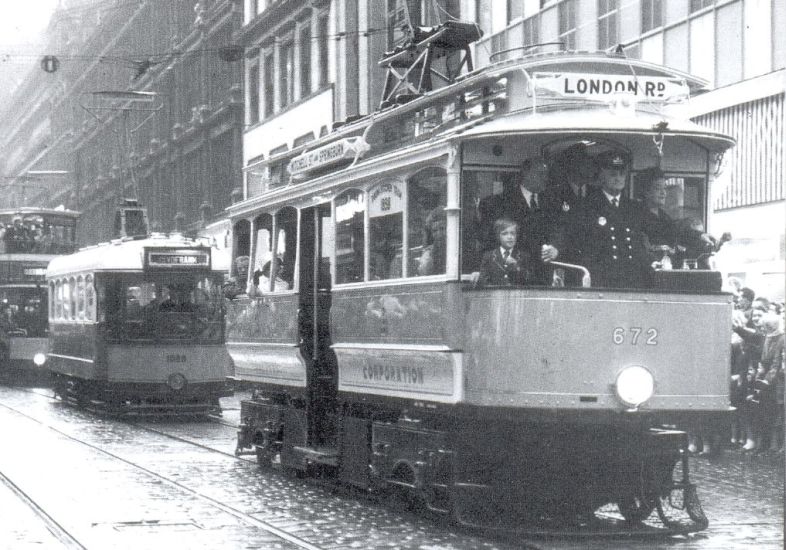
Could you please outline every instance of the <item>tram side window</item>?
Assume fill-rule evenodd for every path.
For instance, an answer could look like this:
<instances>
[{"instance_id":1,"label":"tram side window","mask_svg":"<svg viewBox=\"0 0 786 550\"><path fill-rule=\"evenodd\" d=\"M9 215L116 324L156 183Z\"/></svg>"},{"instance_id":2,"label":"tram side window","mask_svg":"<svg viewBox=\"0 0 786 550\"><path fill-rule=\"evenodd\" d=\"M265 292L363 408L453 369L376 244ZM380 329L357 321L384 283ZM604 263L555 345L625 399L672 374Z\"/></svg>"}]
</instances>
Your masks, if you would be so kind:
<instances>
[{"instance_id":1,"label":"tram side window","mask_svg":"<svg viewBox=\"0 0 786 550\"><path fill-rule=\"evenodd\" d=\"M427 168L414 175L408 182L408 229L409 265L408 276L418 276L444 274L446 266L446 190L447 178L445 170L440 168Z\"/></svg>"},{"instance_id":2,"label":"tram side window","mask_svg":"<svg viewBox=\"0 0 786 550\"><path fill-rule=\"evenodd\" d=\"M254 237L255 241L255 257L253 263L253 281L256 289L264 293L271 290L269 277L272 253L273 241L273 217L269 214L261 214L254 220L254 226L256 233Z\"/></svg>"},{"instance_id":3,"label":"tram side window","mask_svg":"<svg viewBox=\"0 0 786 550\"><path fill-rule=\"evenodd\" d=\"M250 257L250 223L246 220L240 220L235 225L233 229L233 261L230 275L233 280L235 289L235 294L241 294L246 292L249 271Z\"/></svg>"},{"instance_id":4,"label":"tram side window","mask_svg":"<svg viewBox=\"0 0 786 550\"><path fill-rule=\"evenodd\" d=\"M82 276L79 276L77 280L77 318L81 320L85 319L85 293L84 280Z\"/></svg>"},{"instance_id":5,"label":"tram side window","mask_svg":"<svg viewBox=\"0 0 786 550\"><path fill-rule=\"evenodd\" d=\"M71 278L68 283L69 289L69 320L76 320L77 301L76 282L74 278Z\"/></svg>"},{"instance_id":6,"label":"tram side window","mask_svg":"<svg viewBox=\"0 0 786 550\"><path fill-rule=\"evenodd\" d=\"M278 212L275 217L276 238L275 243L276 252L272 260L272 267L270 277L273 281L273 290L289 290L293 288L295 258L297 247L296 241L297 235L298 212L295 208L287 207Z\"/></svg>"},{"instance_id":7,"label":"tram side window","mask_svg":"<svg viewBox=\"0 0 786 550\"><path fill-rule=\"evenodd\" d=\"M364 221L366 206L364 192L357 190L347 190L335 199L335 246L336 284L364 281L365 232Z\"/></svg>"},{"instance_id":8,"label":"tram side window","mask_svg":"<svg viewBox=\"0 0 786 550\"><path fill-rule=\"evenodd\" d=\"M95 296L95 290L93 284L93 279L92 275L87 275L85 279L85 318L89 320L95 320L96 316L95 303L96 305Z\"/></svg>"},{"instance_id":9,"label":"tram side window","mask_svg":"<svg viewBox=\"0 0 786 550\"><path fill-rule=\"evenodd\" d=\"M403 257L403 233L404 187L400 181L388 181L376 185L369 190L369 231L370 255L369 259L370 279L379 280L398 278L402 277Z\"/></svg>"}]
</instances>

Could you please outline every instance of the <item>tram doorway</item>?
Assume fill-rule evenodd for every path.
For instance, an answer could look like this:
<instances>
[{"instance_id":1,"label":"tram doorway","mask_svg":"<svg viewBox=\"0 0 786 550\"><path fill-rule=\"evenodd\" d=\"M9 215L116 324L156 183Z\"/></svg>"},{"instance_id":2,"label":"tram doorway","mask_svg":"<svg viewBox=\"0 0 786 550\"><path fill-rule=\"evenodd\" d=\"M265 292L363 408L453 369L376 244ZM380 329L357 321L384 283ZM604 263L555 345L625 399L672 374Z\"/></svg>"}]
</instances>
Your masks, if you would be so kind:
<instances>
[{"instance_id":1,"label":"tram doorway","mask_svg":"<svg viewBox=\"0 0 786 550\"><path fill-rule=\"evenodd\" d=\"M329 327L331 299L331 270L329 250L333 249L333 221L329 203L305 209L301 213L300 254L300 267L299 271L300 289L298 326L302 356L307 362L307 421L308 425L307 444L313 448L336 447L338 371L336 357L331 347L332 341Z\"/></svg>"}]
</instances>

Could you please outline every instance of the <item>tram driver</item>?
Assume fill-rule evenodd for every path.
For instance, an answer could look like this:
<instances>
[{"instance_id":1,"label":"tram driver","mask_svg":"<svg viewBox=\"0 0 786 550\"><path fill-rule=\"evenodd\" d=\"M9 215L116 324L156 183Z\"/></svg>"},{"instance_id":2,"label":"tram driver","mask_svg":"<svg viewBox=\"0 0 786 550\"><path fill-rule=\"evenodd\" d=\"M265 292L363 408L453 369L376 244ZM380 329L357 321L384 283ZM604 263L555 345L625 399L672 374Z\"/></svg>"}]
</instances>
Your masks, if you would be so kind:
<instances>
[{"instance_id":1,"label":"tram driver","mask_svg":"<svg viewBox=\"0 0 786 550\"><path fill-rule=\"evenodd\" d=\"M596 160L599 169L598 180L600 188L589 193L581 213L570 229L571 239L579 253L579 263L589 269L593 286L620 288L648 288L651 284L651 268L648 253L643 236L640 205L628 197L626 192L630 161L627 153L621 150L612 149L599 154Z\"/></svg>"}]
</instances>

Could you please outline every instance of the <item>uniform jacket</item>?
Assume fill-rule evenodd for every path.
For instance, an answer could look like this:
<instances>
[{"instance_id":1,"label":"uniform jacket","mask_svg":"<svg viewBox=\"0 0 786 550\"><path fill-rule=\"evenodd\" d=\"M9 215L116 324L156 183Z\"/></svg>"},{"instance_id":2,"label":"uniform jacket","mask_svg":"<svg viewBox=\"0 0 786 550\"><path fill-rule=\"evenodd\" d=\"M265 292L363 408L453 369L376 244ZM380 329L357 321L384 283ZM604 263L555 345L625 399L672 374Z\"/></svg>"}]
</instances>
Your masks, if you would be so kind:
<instances>
[{"instance_id":1,"label":"uniform jacket","mask_svg":"<svg viewBox=\"0 0 786 550\"><path fill-rule=\"evenodd\" d=\"M517 261L516 266L506 265L499 247L498 246L491 250L487 251L482 257L478 282L478 286L517 286L527 284L533 284L533 277L530 265L531 261L527 257L520 249L514 247L511 252L511 257Z\"/></svg>"},{"instance_id":2,"label":"uniform jacket","mask_svg":"<svg viewBox=\"0 0 786 550\"><path fill-rule=\"evenodd\" d=\"M581 264L589 269L593 287L632 288L645 288L651 285L651 271L650 262L643 238L641 219L641 206L622 195L618 207L613 206L600 189L594 189L589 193L582 210L571 228L571 238L575 244Z\"/></svg>"}]
</instances>

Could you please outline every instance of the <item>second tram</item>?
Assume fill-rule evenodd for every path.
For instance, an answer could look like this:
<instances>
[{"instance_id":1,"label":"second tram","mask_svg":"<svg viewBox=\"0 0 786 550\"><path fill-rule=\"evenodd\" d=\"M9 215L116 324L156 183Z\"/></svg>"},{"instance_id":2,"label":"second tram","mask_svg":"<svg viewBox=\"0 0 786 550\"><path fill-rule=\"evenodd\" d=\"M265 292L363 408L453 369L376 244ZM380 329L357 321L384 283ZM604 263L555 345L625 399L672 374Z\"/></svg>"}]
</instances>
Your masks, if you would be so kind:
<instances>
[{"instance_id":1,"label":"second tram","mask_svg":"<svg viewBox=\"0 0 786 550\"><path fill-rule=\"evenodd\" d=\"M228 346L239 379L255 388L250 399L242 401L238 453L255 452L261 464L327 477L374 492L391 492L466 525L554 534L568 532L676 533L703 529L708 525L689 475L685 433L673 427L716 419L728 412L730 296L721 292L720 275L708 270L655 271L646 289L609 285L591 267L563 261L561 269L585 274L564 286L476 285L489 227L479 225L479 207L492 202L504 208L505 188L519 189L524 159L541 159L550 167L551 185L556 187L583 170L592 172L606 152L625 152L623 199L632 205L641 194L640 175L654 166L665 172L668 216L706 221L710 185L720 158L735 140L667 113L668 103L704 89L701 80L667 68L609 53L539 54L493 64L419 96L408 95L372 115L342 125L326 136L248 168L259 172L292 176L231 207L236 275L246 293L231 300L227 316ZM620 224L608 244L608 261L627 261L634 231ZM578 231L615 230L613 217L596 216ZM573 167L570 152L578 146L588 152L585 167ZM582 210L565 199L557 208L568 219Z\"/></svg>"},{"instance_id":2,"label":"second tram","mask_svg":"<svg viewBox=\"0 0 786 550\"><path fill-rule=\"evenodd\" d=\"M117 413L203 413L218 410L220 397L231 394L228 378L232 373L232 365L224 345L224 315L222 289L224 272L213 268L210 248L179 235L154 234L149 237L125 238L83 249L74 254L54 259L48 267L50 339L46 368L53 374L55 392L63 399Z\"/></svg>"},{"instance_id":3,"label":"second tram","mask_svg":"<svg viewBox=\"0 0 786 550\"><path fill-rule=\"evenodd\" d=\"M79 213L70 210L27 207L0 211L0 320L0 378L15 383L39 383L45 381L41 367L45 359L48 331L47 308L48 298L45 273L48 264L56 255L72 253L75 248L75 231Z\"/></svg>"}]
</instances>

